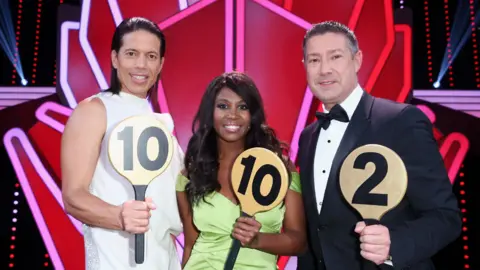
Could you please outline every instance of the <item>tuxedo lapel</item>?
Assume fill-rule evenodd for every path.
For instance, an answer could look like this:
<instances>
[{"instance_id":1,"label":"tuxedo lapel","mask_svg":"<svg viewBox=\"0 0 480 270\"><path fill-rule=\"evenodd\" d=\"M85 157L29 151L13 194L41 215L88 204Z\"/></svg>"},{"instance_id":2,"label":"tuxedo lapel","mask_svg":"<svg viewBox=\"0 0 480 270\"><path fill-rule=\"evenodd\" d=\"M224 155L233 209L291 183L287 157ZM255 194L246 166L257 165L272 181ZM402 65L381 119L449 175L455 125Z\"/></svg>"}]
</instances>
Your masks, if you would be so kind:
<instances>
[{"instance_id":1,"label":"tuxedo lapel","mask_svg":"<svg viewBox=\"0 0 480 270\"><path fill-rule=\"evenodd\" d=\"M359 139L362 135L370 126L370 113L371 109L374 99L372 96L365 92L362 97L355 111L345 132L338 149L334 157L326 189L329 190L333 187L330 186L338 182L338 175L342 164L348 154L352 152L357 144ZM327 190L325 194L327 196L328 192ZM328 202L324 201L324 205Z\"/></svg>"},{"instance_id":2,"label":"tuxedo lapel","mask_svg":"<svg viewBox=\"0 0 480 270\"><path fill-rule=\"evenodd\" d=\"M314 163L316 147L319 135L321 129L319 124L317 120L313 127L312 132L308 138L304 147L307 147L306 153L307 153L305 161L305 178L306 188L302 189L305 191L308 191L309 193L306 200L309 205L313 205L316 210L316 197L315 193L314 174Z\"/></svg>"}]
</instances>

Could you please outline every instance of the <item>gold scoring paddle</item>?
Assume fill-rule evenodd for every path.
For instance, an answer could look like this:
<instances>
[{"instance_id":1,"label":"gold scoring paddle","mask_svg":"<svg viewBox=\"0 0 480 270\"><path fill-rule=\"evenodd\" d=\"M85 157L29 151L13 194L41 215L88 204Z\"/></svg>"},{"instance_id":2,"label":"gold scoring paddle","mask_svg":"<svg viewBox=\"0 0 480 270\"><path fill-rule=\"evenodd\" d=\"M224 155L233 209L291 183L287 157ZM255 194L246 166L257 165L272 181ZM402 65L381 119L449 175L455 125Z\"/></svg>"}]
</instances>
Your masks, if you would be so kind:
<instances>
[{"instance_id":1,"label":"gold scoring paddle","mask_svg":"<svg viewBox=\"0 0 480 270\"><path fill-rule=\"evenodd\" d=\"M170 163L172 158L173 148L171 135L161 122L153 116L142 115L130 117L122 121L116 125L109 136L108 145L108 156L113 168L133 185L135 196L135 200L141 201L145 201L145 196L146 190L151 181L164 172ZM144 233L139 234L135 234L135 263L140 264L144 263L145 246Z\"/></svg>"},{"instance_id":2,"label":"gold scoring paddle","mask_svg":"<svg viewBox=\"0 0 480 270\"><path fill-rule=\"evenodd\" d=\"M231 180L234 191L239 201L241 210L241 216L253 217L257 213L267 211L279 205L285 199L289 184L289 173L283 161L273 152L265 148L256 147L247 150L241 153L236 159L233 166L231 174ZM234 239L228 256L224 266L224 270L232 270L240 249L240 240Z\"/></svg>"},{"instance_id":3,"label":"gold scoring paddle","mask_svg":"<svg viewBox=\"0 0 480 270\"><path fill-rule=\"evenodd\" d=\"M408 179L406 168L401 158L392 150L384 146L376 144L369 144L357 148L347 156L341 167L339 180L342 193L347 202L361 215L367 226L380 223L381 218L400 203L404 197L407 189ZM363 269L377 269L377 267L372 261L364 260Z\"/></svg>"}]
</instances>

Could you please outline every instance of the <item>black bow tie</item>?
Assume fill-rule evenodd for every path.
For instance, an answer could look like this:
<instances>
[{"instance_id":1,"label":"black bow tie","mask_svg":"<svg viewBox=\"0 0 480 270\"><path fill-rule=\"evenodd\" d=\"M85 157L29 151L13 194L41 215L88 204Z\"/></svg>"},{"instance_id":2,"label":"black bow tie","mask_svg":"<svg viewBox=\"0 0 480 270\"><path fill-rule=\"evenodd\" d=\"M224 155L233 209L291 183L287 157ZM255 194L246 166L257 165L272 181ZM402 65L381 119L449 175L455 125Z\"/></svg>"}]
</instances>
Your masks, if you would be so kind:
<instances>
[{"instance_id":1,"label":"black bow tie","mask_svg":"<svg viewBox=\"0 0 480 270\"><path fill-rule=\"evenodd\" d=\"M336 104L330 111L329 113L317 112L316 113L316 117L321 127L327 130L330 125L331 120L336 120L342 122L349 122L349 118L348 115L344 109L338 104Z\"/></svg>"}]
</instances>

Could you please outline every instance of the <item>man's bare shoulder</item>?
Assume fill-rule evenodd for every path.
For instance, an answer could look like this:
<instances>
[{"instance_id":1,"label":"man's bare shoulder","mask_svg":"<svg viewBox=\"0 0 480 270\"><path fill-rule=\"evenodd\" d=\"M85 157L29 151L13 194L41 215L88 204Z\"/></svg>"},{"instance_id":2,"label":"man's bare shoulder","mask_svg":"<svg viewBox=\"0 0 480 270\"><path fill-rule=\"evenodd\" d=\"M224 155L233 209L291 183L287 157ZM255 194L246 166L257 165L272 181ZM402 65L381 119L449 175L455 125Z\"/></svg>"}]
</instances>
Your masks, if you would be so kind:
<instances>
[{"instance_id":1,"label":"man's bare shoulder","mask_svg":"<svg viewBox=\"0 0 480 270\"><path fill-rule=\"evenodd\" d=\"M106 121L106 112L105 107L103 103L100 99L96 97L92 97L84 100L79 103L75 108L72 113L68 121L66 128L76 128L74 127L82 128L86 127L104 129Z\"/></svg>"}]
</instances>

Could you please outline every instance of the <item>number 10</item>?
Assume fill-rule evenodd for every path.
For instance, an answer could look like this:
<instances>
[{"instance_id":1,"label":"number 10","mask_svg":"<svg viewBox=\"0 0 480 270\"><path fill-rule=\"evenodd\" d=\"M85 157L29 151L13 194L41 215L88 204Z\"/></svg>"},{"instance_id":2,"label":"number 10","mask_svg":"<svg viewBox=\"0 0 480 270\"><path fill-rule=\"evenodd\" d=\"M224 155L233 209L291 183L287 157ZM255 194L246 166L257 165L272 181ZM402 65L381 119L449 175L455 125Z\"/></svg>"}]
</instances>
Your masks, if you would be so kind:
<instances>
[{"instance_id":1,"label":"number 10","mask_svg":"<svg viewBox=\"0 0 480 270\"><path fill-rule=\"evenodd\" d=\"M166 141L166 137L162 130L156 127L151 126L143 130L138 138L137 145L137 157L139 161L141 166L146 169L151 171L160 169L166 159L166 155L160 154L164 151L160 151L154 160L150 160L147 154L147 145L148 141L151 137L155 137L159 144L161 150L162 146L166 146L167 145L162 145L161 141ZM133 170L133 138L133 126L126 126L122 131L118 132L118 139L123 141L124 170Z\"/></svg>"}]
</instances>

